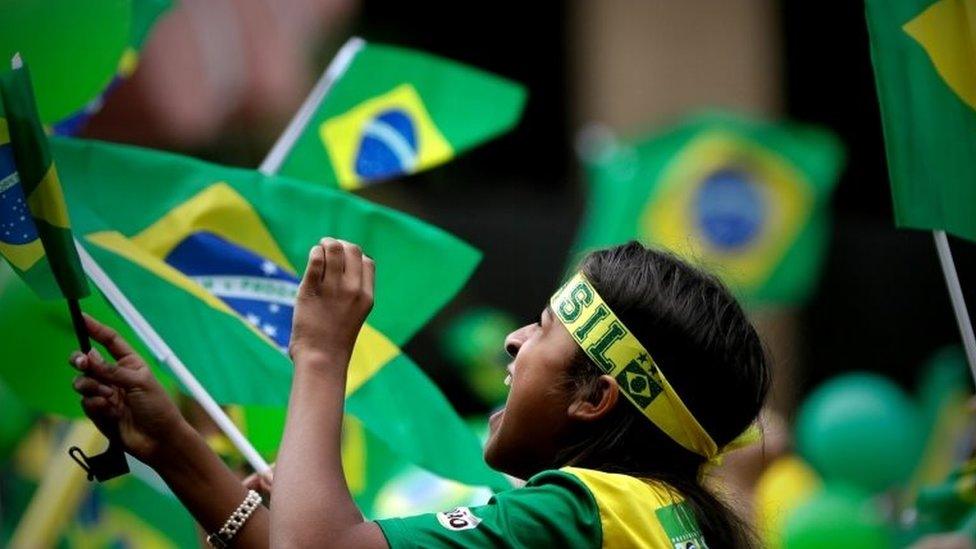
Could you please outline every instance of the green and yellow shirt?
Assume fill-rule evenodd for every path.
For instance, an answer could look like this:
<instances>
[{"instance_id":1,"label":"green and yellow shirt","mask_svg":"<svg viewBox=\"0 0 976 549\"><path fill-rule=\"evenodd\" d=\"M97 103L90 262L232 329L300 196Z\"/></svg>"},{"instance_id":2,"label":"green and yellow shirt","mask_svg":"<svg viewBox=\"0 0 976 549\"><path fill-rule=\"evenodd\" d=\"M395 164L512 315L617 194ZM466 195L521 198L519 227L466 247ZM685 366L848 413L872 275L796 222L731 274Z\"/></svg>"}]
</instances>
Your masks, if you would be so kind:
<instances>
[{"instance_id":1,"label":"green and yellow shirt","mask_svg":"<svg viewBox=\"0 0 976 549\"><path fill-rule=\"evenodd\" d=\"M463 507L446 512L377 521L392 549L440 547L476 548L497 547L666 548L696 549L707 547L693 514L681 495L666 485L625 475L568 467L558 470L545 471L531 478L524 487L497 494L485 505L471 508Z\"/></svg>"}]
</instances>

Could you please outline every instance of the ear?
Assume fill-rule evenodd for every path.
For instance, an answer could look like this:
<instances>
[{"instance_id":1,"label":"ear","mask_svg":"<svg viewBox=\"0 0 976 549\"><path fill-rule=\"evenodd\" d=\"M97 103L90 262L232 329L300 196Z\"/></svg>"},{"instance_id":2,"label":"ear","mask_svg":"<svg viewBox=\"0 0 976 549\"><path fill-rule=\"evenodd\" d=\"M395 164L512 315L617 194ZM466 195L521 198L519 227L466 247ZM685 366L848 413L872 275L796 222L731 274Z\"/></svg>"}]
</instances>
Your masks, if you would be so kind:
<instances>
[{"instance_id":1,"label":"ear","mask_svg":"<svg viewBox=\"0 0 976 549\"><path fill-rule=\"evenodd\" d=\"M570 403L567 412L570 418L582 421L590 422L598 420L606 416L615 405L619 396L619 388L614 379L608 375L601 375L597 380L595 388L587 395L582 395Z\"/></svg>"}]
</instances>

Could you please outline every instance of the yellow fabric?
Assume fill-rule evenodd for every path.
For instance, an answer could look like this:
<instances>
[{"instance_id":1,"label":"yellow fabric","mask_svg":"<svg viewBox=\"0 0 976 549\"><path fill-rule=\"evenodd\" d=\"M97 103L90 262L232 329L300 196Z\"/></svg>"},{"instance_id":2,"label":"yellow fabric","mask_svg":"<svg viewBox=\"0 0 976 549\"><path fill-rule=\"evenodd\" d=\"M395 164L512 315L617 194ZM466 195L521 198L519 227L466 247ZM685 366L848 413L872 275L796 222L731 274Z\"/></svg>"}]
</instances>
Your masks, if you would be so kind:
<instances>
[{"instance_id":1,"label":"yellow fabric","mask_svg":"<svg viewBox=\"0 0 976 549\"><path fill-rule=\"evenodd\" d=\"M814 199L810 186L802 183L806 178L781 157L762 146L725 131L712 131L697 137L669 162L663 173L658 198L648 202L641 216L639 225L644 241L673 251L683 257L695 258L704 264L721 266L723 278L733 287L746 289L759 287L766 282L808 220L813 207ZM701 235L695 202L703 183L716 171L736 166L749 175L767 208L768 219L764 223L762 231L746 245L733 249L719 249Z\"/></svg>"},{"instance_id":2,"label":"yellow fabric","mask_svg":"<svg viewBox=\"0 0 976 549\"><path fill-rule=\"evenodd\" d=\"M954 93L972 108L976 110L976 0L942 0L933 4L916 17L904 25L902 29L922 46L928 55L938 73Z\"/></svg>"},{"instance_id":3,"label":"yellow fabric","mask_svg":"<svg viewBox=\"0 0 976 549\"><path fill-rule=\"evenodd\" d=\"M623 394L657 426L680 445L693 452L711 459L717 455L718 449L714 441L684 404L645 348L614 314L582 273L577 273L551 298L550 303L554 316L560 320L583 350L605 373L615 378Z\"/></svg>"},{"instance_id":4,"label":"yellow fabric","mask_svg":"<svg viewBox=\"0 0 976 549\"><path fill-rule=\"evenodd\" d=\"M45 221L54 227L63 228L69 228L70 224L66 204L55 167L52 162L39 185L31 192L27 199L29 208L33 217Z\"/></svg>"},{"instance_id":5,"label":"yellow fabric","mask_svg":"<svg viewBox=\"0 0 976 549\"><path fill-rule=\"evenodd\" d=\"M697 524L687 508L676 506L676 513L685 519L679 532L668 532L659 517L660 510L682 503L684 499L682 495L664 484L644 481L632 476L571 467L567 467L560 470L580 479L593 496L599 510L602 529L602 548L661 548L684 547L678 543L697 542L696 547L703 547Z\"/></svg>"},{"instance_id":6,"label":"yellow fabric","mask_svg":"<svg viewBox=\"0 0 976 549\"><path fill-rule=\"evenodd\" d=\"M326 120L320 127L320 136L327 151L341 187L348 190L360 187L363 182L354 169L357 154L365 128L376 116L390 109L402 110L411 118L417 129L417 147L415 163L407 173L412 173L430 166L438 165L451 158L455 152L433 122L420 96L411 84L401 84L389 92L362 102L345 113Z\"/></svg>"},{"instance_id":7,"label":"yellow fabric","mask_svg":"<svg viewBox=\"0 0 976 549\"><path fill-rule=\"evenodd\" d=\"M174 209L138 234L128 238L116 231L103 231L86 235L86 240L114 253L153 273L162 279L194 296L209 306L238 319L258 337L270 345L276 346L267 335L239 316L236 312L194 280L166 263L164 259L181 241L194 232L207 231L272 261L293 275L296 272L256 212L245 199L225 183L215 183ZM347 396L354 392L400 352L399 348L384 335L367 323L360 332L351 357L346 389Z\"/></svg>"},{"instance_id":8,"label":"yellow fabric","mask_svg":"<svg viewBox=\"0 0 976 549\"><path fill-rule=\"evenodd\" d=\"M0 242L0 254L21 271L26 271L35 265L39 260L45 256L45 251L39 238L37 238L25 244L11 244Z\"/></svg>"}]
</instances>

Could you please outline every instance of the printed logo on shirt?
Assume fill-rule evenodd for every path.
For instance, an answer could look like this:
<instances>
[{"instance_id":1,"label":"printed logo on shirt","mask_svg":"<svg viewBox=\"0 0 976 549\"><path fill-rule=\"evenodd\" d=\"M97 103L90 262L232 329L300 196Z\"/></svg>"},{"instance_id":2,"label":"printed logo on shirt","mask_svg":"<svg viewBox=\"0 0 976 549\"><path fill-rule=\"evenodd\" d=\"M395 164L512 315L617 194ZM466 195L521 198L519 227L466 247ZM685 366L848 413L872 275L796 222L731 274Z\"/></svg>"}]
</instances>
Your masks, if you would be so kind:
<instances>
[{"instance_id":1,"label":"printed logo on shirt","mask_svg":"<svg viewBox=\"0 0 976 549\"><path fill-rule=\"evenodd\" d=\"M703 538L699 537L689 541L685 541L674 543L674 549L709 549L705 543Z\"/></svg>"},{"instance_id":2,"label":"printed logo on shirt","mask_svg":"<svg viewBox=\"0 0 976 549\"><path fill-rule=\"evenodd\" d=\"M691 510L684 501L659 508L655 512L670 541L675 549L709 549Z\"/></svg>"},{"instance_id":3,"label":"printed logo on shirt","mask_svg":"<svg viewBox=\"0 0 976 549\"><path fill-rule=\"evenodd\" d=\"M481 523L481 519L472 514L469 508L465 507L459 507L451 511L438 513L436 515L438 521L444 528L454 531L458 531L476 528Z\"/></svg>"}]
</instances>

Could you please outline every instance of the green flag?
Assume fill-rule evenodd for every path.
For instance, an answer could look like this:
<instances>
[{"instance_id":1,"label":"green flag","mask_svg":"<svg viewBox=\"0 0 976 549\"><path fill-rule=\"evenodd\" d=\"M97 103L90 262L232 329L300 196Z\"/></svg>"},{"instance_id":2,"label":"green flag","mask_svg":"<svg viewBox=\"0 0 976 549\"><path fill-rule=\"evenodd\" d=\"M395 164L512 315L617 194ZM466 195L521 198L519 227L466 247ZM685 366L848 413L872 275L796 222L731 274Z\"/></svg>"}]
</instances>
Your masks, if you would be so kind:
<instances>
[{"instance_id":1,"label":"green flag","mask_svg":"<svg viewBox=\"0 0 976 549\"><path fill-rule=\"evenodd\" d=\"M170 0L16 0L0 4L0 59L6 60L19 52L33 65L40 119L58 131L58 126L81 112L97 110L100 94L121 77L128 76L134 68L138 51L157 17L170 6Z\"/></svg>"},{"instance_id":2,"label":"green flag","mask_svg":"<svg viewBox=\"0 0 976 549\"><path fill-rule=\"evenodd\" d=\"M40 124L27 66L0 73L0 95L6 116L6 128L0 125L0 253L39 296L48 299L61 298L78 299L88 294L88 288L75 247L57 170L51 157L47 139Z\"/></svg>"},{"instance_id":3,"label":"green flag","mask_svg":"<svg viewBox=\"0 0 976 549\"><path fill-rule=\"evenodd\" d=\"M54 143L59 165L72 182L65 188L82 242L93 257L219 403L249 404L269 415L273 425L288 397L292 366L285 352L290 334L295 291L310 247L325 235L358 242L377 263L377 303L361 333L350 366L346 408L389 445L433 471L467 482L498 485L499 476L482 463L480 445L433 383L398 349L461 287L478 261L478 253L453 237L409 217L346 194L281 177L265 177L253 171L221 167L165 153L91 142L56 139ZM28 350L16 353L22 342L11 341L16 356L28 356ZM7 378L23 374L2 369ZM417 261L435 256L439 261Z\"/></svg>"},{"instance_id":4,"label":"green flag","mask_svg":"<svg viewBox=\"0 0 976 549\"><path fill-rule=\"evenodd\" d=\"M140 50L158 18L172 6L170 0L131 0L131 15L129 29L129 39L118 60L115 74L104 88L81 108L50 126L52 133L56 135L68 136L75 135L82 131L90 119L100 110L111 93L135 72L139 59Z\"/></svg>"},{"instance_id":5,"label":"green flag","mask_svg":"<svg viewBox=\"0 0 976 549\"><path fill-rule=\"evenodd\" d=\"M672 251L718 274L738 296L753 305L787 305L801 303L811 292L824 256L828 229L826 205L840 169L842 155L839 143L830 135L815 128L760 122L723 114L710 114L693 118L663 132L632 143L609 144L597 150L587 165L589 185L586 211L575 248L577 258L585 251L635 240Z\"/></svg>"},{"instance_id":6,"label":"green flag","mask_svg":"<svg viewBox=\"0 0 976 549\"><path fill-rule=\"evenodd\" d=\"M976 34L976 2L968 0L866 0L866 7L872 54L883 124L896 222L897 226L945 231L976 241L976 149L976 52L973 41Z\"/></svg>"},{"instance_id":7,"label":"green flag","mask_svg":"<svg viewBox=\"0 0 976 549\"><path fill-rule=\"evenodd\" d=\"M413 50L358 41L344 48L334 66L342 70L331 88L320 103L281 166L279 173L335 187L354 189L370 183L435 167L474 146L508 130L518 122L525 99L525 89L518 84L465 65Z\"/></svg>"}]
</instances>

